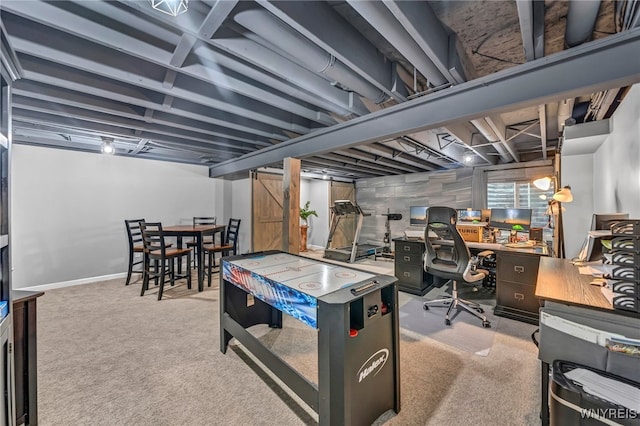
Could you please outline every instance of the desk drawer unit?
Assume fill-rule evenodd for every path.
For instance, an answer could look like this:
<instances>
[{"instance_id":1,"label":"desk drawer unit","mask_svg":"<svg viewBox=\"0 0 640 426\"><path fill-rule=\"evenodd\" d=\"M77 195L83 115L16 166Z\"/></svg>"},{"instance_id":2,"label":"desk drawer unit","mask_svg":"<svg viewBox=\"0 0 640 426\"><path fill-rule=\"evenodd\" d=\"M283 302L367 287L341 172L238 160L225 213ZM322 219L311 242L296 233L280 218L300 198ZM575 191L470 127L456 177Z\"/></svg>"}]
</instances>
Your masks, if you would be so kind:
<instances>
[{"instance_id":1,"label":"desk drawer unit","mask_svg":"<svg viewBox=\"0 0 640 426\"><path fill-rule=\"evenodd\" d=\"M415 290L419 290L422 286L423 281L425 273L421 266L401 264L396 264L396 270L395 274L399 281L401 281L405 287Z\"/></svg>"},{"instance_id":2,"label":"desk drawer unit","mask_svg":"<svg viewBox=\"0 0 640 426\"><path fill-rule=\"evenodd\" d=\"M533 254L527 254L500 252L497 254L496 287L496 303L495 314L530 323L537 324L539 316L539 302L535 295L535 286L537 278L539 263L539 255Z\"/></svg>"},{"instance_id":3,"label":"desk drawer unit","mask_svg":"<svg viewBox=\"0 0 640 426\"><path fill-rule=\"evenodd\" d=\"M424 295L433 281L431 276L423 271L423 258L425 250L425 245L423 241L413 241L401 239L394 239L395 247L395 255L394 259L395 275L398 279L398 290L413 294Z\"/></svg>"},{"instance_id":4,"label":"desk drawer unit","mask_svg":"<svg viewBox=\"0 0 640 426\"><path fill-rule=\"evenodd\" d=\"M422 241L405 241L395 240L396 248L396 258L401 258L405 255L416 255L422 257L425 249L424 247L425 243Z\"/></svg>"}]
</instances>

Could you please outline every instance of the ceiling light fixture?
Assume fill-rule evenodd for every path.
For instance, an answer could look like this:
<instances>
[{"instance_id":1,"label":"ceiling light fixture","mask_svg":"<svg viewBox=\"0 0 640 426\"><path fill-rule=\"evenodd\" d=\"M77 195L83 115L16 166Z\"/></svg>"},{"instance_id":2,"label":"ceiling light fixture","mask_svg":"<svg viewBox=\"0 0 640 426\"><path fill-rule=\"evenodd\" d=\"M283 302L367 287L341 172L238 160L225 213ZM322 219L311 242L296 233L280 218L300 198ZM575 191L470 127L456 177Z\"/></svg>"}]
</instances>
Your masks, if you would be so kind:
<instances>
[{"instance_id":1,"label":"ceiling light fixture","mask_svg":"<svg viewBox=\"0 0 640 426\"><path fill-rule=\"evenodd\" d=\"M464 156L464 162L468 164L472 162L473 160L473 156L469 154L468 154Z\"/></svg>"},{"instance_id":2,"label":"ceiling light fixture","mask_svg":"<svg viewBox=\"0 0 640 426\"><path fill-rule=\"evenodd\" d=\"M174 17L186 12L188 9L188 0L149 0L150 4L154 9L172 16Z\"/></svg>"},{"instance_id":3,"label":"ceiling light fixture","mask_svg":"<svg viewBox=\"0 0 640 426\"><path fill-rule=\"evenodd\" d=\"M102 138L103 141L101 149L102 153L109 154L114 154L115 152L115 148L113 145L113 139L111 138Z\"/></svg>"}]
</instances>

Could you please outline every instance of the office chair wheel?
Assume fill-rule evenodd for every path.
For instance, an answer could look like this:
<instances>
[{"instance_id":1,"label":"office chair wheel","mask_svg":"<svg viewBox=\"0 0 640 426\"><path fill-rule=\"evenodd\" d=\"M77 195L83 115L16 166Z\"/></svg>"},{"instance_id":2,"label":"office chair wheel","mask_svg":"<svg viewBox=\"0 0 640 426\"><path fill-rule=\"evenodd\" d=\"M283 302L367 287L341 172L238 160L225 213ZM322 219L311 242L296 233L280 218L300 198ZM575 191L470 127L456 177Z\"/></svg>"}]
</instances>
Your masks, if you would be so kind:
<instances>
[{"instance_id":1,"label":"office chair wheel","mask_svg":"<svg viewBox=\"0 0 640 426\"><path fill-rule=\"evenodd\" d=\"M429 310L429 306L425 303L423 304L423 308L426 312L427 311Z\"/></svg>"},{"instance_id":2,"label":"office chair wheel","mask_svg":"<svg viewBox=\"0 0 640 426\"><path fill-rule=\"evenodd\" d=\"M484 312L483 308L476 308L476 311L481 314L484 313Z\"/></svg>"},{"instance_id":3,"label":"office chair wheel","mask_svg":"<svg viewBox=\"0 0 640 426\"><path fill-rule=\"evenodd\" d=\"M482 324L483 327L486 328L491 328L491 323L488 321L483 321Z\"/></svg>"},{"instance_id":4,"label":"office chair wheel","mask_svg":"<svg viewBox=\"0 0 640 426\"><path fill-rule=\"evenodd\" d=\"M451 320L449 319L445 319L445 325L450 326L451 324Z\"/></svg>"}]
</instances>

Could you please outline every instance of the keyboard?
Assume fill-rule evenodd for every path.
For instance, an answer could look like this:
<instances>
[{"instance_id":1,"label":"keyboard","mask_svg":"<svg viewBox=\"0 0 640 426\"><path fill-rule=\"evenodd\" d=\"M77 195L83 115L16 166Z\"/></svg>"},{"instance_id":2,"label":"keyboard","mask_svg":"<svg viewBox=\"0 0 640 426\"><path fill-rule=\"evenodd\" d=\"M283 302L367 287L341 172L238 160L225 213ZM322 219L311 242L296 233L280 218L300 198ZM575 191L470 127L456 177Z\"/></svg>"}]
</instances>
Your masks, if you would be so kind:
<instances>
[{"instance_id":1,"label":"keyboard","mask_svg":"<svg viewBox=\"0 0 640 426\"><path fill-rule=\"evenodd\" d=\"M535 241L521 241L523 242L509 243L504 244L505 247L512 248L532 248L536 245Z\"/></svg>"}]
</instances>

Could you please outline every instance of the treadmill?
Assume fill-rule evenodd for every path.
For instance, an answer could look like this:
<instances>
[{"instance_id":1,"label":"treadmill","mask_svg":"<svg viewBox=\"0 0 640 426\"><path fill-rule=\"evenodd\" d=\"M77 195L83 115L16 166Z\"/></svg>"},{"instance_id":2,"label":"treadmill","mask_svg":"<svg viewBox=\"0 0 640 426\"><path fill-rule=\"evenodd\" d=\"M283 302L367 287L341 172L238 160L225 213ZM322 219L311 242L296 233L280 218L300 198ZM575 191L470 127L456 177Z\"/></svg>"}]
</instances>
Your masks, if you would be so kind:
<instances>
[{"instance_id":1,"label":"treadmill","mask_svg":"<svg viewBox=\"0 0 640 426\"><path fill-rule=\"evenodd\" d=\"M370 256L375 256L377 250L382 250L381 246L369 244L358 244L358 240L363 222L364 216L368 216L371 214L365 214L359 206L350 200L336 200L331 208L332 216L331 221L331 225L327 243L324 254L324 258L352 263L360 259ZM335 232L341 219L351 214L358 215L356 229L352 245L340 248L332 248L331 243Z\"/></svg>"}]
</instances>

